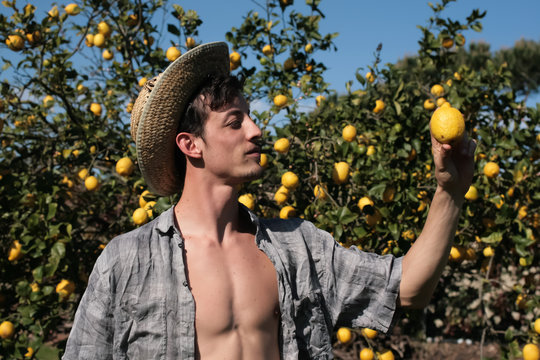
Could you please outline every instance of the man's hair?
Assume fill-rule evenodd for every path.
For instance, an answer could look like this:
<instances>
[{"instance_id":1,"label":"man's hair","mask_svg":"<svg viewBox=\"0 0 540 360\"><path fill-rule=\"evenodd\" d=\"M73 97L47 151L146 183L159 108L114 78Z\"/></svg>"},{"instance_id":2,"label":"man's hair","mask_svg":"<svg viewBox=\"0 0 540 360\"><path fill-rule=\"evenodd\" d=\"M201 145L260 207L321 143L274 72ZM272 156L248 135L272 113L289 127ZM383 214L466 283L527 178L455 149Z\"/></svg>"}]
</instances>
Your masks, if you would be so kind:
<instances>
[{"instance_id":1,"label":"man's hair","mask_svg":"<svg viewBox=\"0 0 540 360\"><path fill-rule=\"evenodd\" d=\"M190 133L204 140L204 126L210 112L222 109L228 104L233 102L235 98L242 95L243 91L244 80L232 75L221 75L217 76L209 76L194 94L187 106L182 117L177 130L177 134L184 132ZM176 163L176 167L180 173L183 183L184 179L186 160L185 156L177 146L175 159Z\"/></svg>"}]
</instances>

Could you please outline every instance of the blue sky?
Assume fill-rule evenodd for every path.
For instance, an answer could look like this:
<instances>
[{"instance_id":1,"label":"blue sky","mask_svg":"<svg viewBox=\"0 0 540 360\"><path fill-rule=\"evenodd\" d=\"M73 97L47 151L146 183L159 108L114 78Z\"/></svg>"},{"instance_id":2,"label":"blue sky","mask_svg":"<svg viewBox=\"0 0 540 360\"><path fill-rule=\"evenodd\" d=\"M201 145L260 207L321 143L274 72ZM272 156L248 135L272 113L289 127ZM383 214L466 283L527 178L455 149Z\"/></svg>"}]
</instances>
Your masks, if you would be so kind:
<instances>
[{"instance_id":1,"label":"blue sky","mask_svg":"<svg viewBox=\"0 0 540 360\"><path fill-rule=\"evenodd\" d=\"M378 44L383 43L381 60L383 64L396 61L406 55L414 55L418 48L417 42L420 37L420 30L415 26L425 25L432 12L426 1L412 0L407 1L399 0L322 0L321 8L326 17L321 23L321 33L339 32L336 42L337 52L316 53L320 60L326 64L328 68L325 79L331 84L331 88L340 92L345 90L344 83L353 79L356 69L365 68L375 60L373 54ZM493 50L513 46L514 42L522 38L540 41L539 0L461 0L449 5L444 15L463 22L473 9L487 10L487 16L482 20L483 30L480 34L471 30L463 32L468 42L483 41L491 44ZM170 3L180 4L185 10L192 9L198 12L203 22L199 30L199 41L205 42L225 40L224 34L233 26L238 26L249 9L261 10L259 4L265 0L236 0L232 1L214 0L178 0ZM37 7L37 12L43 14L51 8L53 0L29 1ZM307 11L304 0L296 0L294 5L300 11ZM72 1L55 1L60 7ZM18 6L22 8L28 1L18 0ZM6 56L6 47L0 48L1 56ZM6 14L6 8L0 5L0 13Z\"/></svg>"}]
</instances>

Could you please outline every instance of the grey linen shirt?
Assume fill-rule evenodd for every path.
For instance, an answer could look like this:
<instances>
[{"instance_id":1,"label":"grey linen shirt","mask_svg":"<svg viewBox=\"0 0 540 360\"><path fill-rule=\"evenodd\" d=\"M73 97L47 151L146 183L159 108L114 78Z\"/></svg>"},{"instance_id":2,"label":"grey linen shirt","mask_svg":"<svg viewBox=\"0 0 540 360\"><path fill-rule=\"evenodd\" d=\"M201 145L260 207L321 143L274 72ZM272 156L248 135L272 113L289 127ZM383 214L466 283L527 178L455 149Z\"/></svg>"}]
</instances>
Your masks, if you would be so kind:
<instances>
[{"instance_id":1,"label":"grey linen shirt","mask_svg":"<svg viewBox=\"0 0 540 360\"><path fill-rule=\"evenodd\" d=\"M195 303L186 277L184 243L179 231L174 224L174 212L172 207L152 221L137 229L117 237L108 244L99 257L89 278L88 286L78 307L63 359L194 359L196 342L195 325ZM402 259L388 255L384 256L363 252L354 247L347 249L338 245L330 234L317 228L310 222L299 219L261 219L242 206L243 210L248 212L257 229L255 239L257 245L268 257L276 268L281 316L279 343L281 359L332 359L332 331L336 326L367 327L388 333L397 319L396 307L401 277Z\"/></svg>"}]
</instances>

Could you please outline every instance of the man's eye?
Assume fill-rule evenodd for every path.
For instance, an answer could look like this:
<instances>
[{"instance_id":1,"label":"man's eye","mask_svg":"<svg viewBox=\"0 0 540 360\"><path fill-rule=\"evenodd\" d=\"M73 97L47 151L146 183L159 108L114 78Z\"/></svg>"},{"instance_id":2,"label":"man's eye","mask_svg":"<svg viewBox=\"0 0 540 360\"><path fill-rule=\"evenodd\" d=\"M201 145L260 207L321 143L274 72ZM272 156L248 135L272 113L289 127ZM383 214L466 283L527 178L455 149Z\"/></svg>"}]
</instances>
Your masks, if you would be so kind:
<instances>
[{"instance_id":1,"label":"man's eye","mask_svg":"<svg viewBox=\"0 0 540 360\"><path fill-rule=\"evenodd\" d=\"M228 125L232 128L235 129L239 129L241 127L241 123L243 123L239 120L236 120L232 122Z\"/></svg>"}]
</instances>

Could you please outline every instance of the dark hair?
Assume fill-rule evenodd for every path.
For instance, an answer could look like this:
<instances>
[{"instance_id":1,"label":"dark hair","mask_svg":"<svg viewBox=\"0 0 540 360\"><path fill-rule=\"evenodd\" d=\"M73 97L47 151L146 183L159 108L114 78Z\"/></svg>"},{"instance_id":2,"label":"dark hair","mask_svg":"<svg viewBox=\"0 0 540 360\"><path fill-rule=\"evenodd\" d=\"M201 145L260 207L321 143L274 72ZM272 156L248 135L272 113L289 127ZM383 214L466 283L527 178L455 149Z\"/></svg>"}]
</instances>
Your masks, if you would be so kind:
<instances>
[{"instance_id":1,"label":"dark hair","mask_svg":"<svg viewBox=\"0 0 540 360\"><path fill-rule=\"evenodd\" d=\"M187 106L180 121L177 131L177 134L184 132L190 133L204 140L204 124L210 112L222 109L228 104L233 102L235 98L242 95L243 90L244 80L232 75L214 75L208 77L194 94ZM175 164L182 180L182 188L185 175L186 158L177 146L176 149Z\"/></svg>"}]
</instances>

